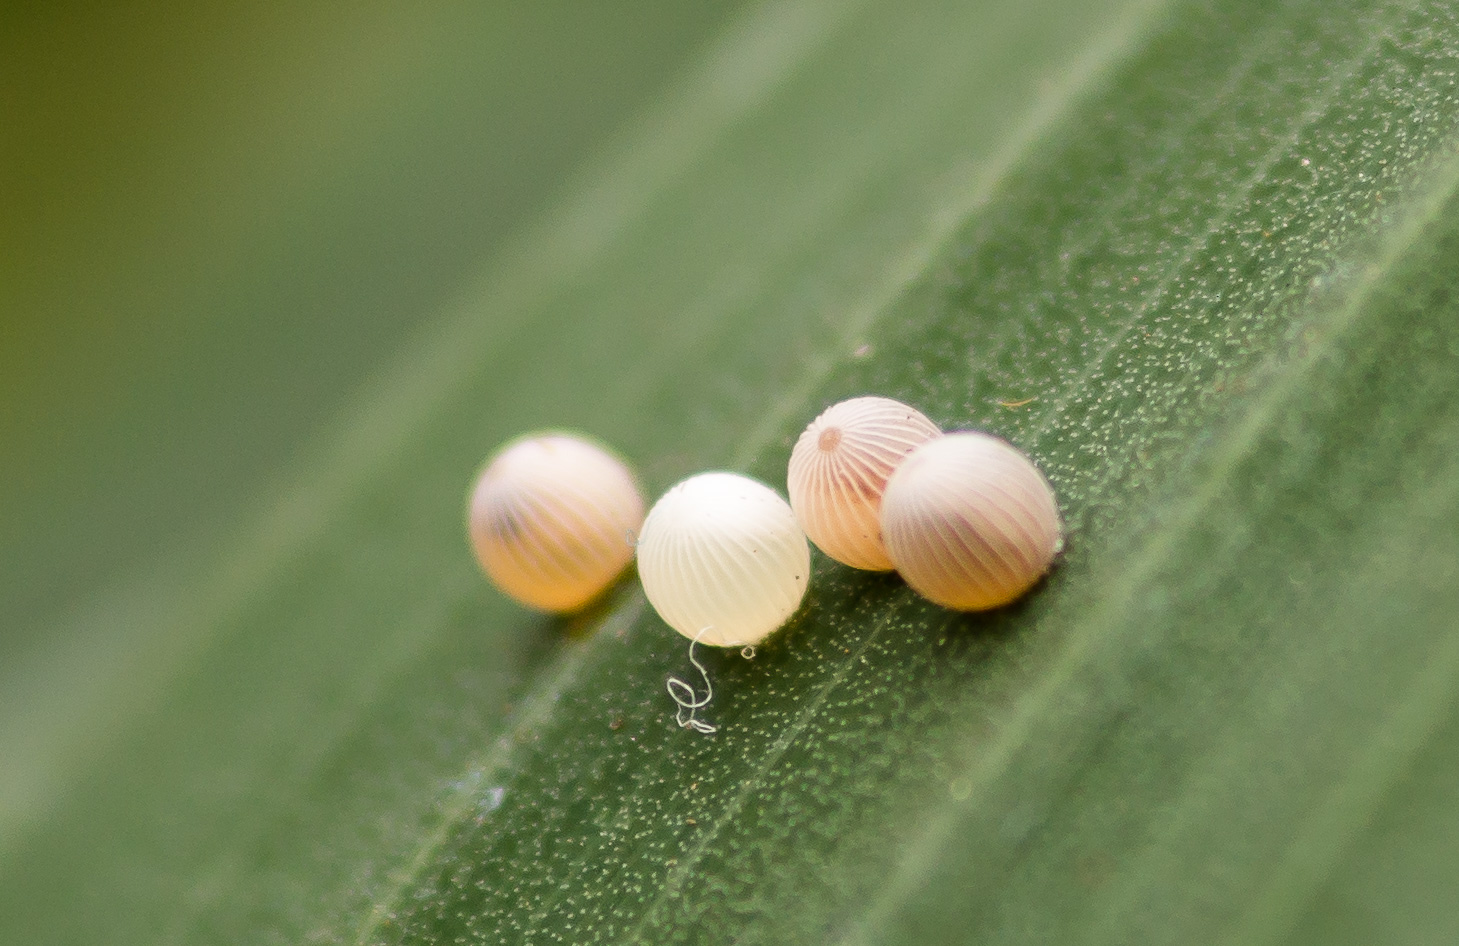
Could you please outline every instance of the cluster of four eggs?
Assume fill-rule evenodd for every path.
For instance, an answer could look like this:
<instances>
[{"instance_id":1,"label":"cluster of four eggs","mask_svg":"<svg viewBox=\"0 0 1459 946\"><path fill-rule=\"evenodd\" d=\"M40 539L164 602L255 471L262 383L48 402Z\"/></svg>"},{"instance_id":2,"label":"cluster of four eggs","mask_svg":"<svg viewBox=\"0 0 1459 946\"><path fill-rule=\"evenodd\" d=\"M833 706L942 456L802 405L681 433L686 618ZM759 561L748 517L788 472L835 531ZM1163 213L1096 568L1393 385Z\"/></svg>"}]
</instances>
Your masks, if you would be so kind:
<instances>
[{"instance_id":1,"label":"cluster of four eggs","mask_svg":"<svg viewBox=\"0 0 1459 946\"><path fill-rule=\"evenodd\" d=\"M899 572L910 586L937 604L961 610L983 610L1009 603L1024 594L1046 572L1062 546L1062 526L1050 484L1027 457L1000 438L973 431L944 433L918 410L886 397L859 397L831 406L809 425L791 452L787 481L790 503L760 481L734 473L708 472L686 478L664 494L645 517L642 493L624 462L602 446L567 434L534 434L506 445L486 463L471 495L467 519L473 548L487 575L507 594L528 606L557 613L577 610L602 594L637 552L639 576L648 599L665 622L689 638L722 647L755 644L784 623L799 606L811 576L807 535L826 555L857 569Z\"/></svg>"}]
</instances>

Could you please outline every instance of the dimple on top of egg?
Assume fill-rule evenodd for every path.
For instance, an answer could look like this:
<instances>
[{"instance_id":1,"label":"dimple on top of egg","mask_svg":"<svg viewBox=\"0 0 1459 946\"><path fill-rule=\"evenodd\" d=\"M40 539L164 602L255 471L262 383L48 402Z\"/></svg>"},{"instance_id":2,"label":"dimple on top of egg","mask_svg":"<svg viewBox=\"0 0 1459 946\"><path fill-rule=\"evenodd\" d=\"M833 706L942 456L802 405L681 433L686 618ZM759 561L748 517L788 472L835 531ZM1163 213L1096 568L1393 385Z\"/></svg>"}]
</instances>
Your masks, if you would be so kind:
<instances>
[{"instance_id":1,"label":"dimple on top of egg","mask_svg":"<svg viewBox=\"0 0 1459 946\"><path fill-rule=\"evenodd\" d=\"M827 555L851 567L882 572L894 568L882 541L879 518L882 495L889 476L906 455L918 445L941 434L940 428L917 410L891 398L865 395L832 405L808 425L797 442L790 458L787 480L790 503L807 535Z\"/></svg>"},{"instance_id":2,"label":"dimple on top of egg","mask_svg":"<svg viewBox=\"0 0 1459 946\"><path fill-rule=\"evenodd\" d=\"M580 609L602 594L630 562L633 552L628 535L642 524L645 505L641 490L626 463L607 448L591 440L569 433L551 432L523 436L505 445L486 462L469 499L468 529L474 553L489 578L506 594L529 607L551 612L570 612Z\"/></svg>"},{"instance_id":3,"label":"dimple on top of egg","mask_svg":"<svg viewBox=\"0 0 1459 946\"><path fill-rule=\"evenodd\" d=\"M1052 487L1030 459L1006 441L982 432L953 432L917 447L889 479L883 498L881 521L886 548L898 571L911 587L937 604L960 610L982 610L1011 603L1031 588L1049 568L1063 545L1063 529Z\"/></svg>"},{"instance_id":4,"label":"dimple on top of egg","mask_svg":"<svg viewBox=\"0 0 1459 946\"><path fill-rule=\"evenodd\" d=\"M644 523L637 549L639 576L648 599L665 622L685 636L715 646L739 646L758 643L787 620L799 606L808 585L810 568L809 546L787 502L769 487L749 477L727 472L708 472L689 477L671 488L654 505Z\"/></svg>"}]
</instances>

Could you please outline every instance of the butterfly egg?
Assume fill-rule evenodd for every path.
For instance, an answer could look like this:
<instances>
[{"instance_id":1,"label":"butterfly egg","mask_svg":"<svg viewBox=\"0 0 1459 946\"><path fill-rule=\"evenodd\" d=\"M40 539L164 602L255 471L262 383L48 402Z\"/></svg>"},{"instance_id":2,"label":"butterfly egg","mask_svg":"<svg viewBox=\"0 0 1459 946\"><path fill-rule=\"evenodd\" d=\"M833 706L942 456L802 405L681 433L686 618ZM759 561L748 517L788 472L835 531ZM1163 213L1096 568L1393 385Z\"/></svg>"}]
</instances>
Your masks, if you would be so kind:
<instances>
[{"instance_id":1,"label":"butterfly egg","mask_svg":"<svg viewBox=\"0 0 1459 946\"><path fill-rule=\"evenodd\" d=\"M1034 464L1019 450L999 438L976 432L956 432L931 440L914 449L890 477L882 500L881 523L883 538L892 563L912 588L939 605L960 610L982 610L1010 603L1031 588L1049 568L1063 545L1063 529L1052 488Z\"/></svg>"},{"instance_id":2,"label":"butterfly egg","mask_svg":"<svg viewBox=\"0 0 1459 946\"><path fill-rule=\"evenodd\" d=\"M882 541L879 516L883 492L889 476L909 452L922 443L941 434L939 427L915 409L890 398L867 396L850 399L833 405L812 421L797 441L789 462L787 486L791 505L806 534L825 554L851 567L877 572L894 568Z\"/></svg>"},{"instance_id":3,"label":"butterfly egg","mask_svg":"<svg viewBox=\"0 0 1459 946\"><path fill-rule=\"evenodd\" d=\"M594 442L566 433L539 433L512 440L489 459L479 475L469 499L468 528L472 548L485 573L501 591L524 605L547 612L570 612L580 609L604 592L631 561L633 550L627 535L643 523L645 503L636 480L623 460Z\"/></svg>"},{"instance_id":4,"label":"butterfly egg","mask_svg":"<svg viewBox=\"0 0 1459 946\"><path fill-rule=\"evenodd\" d=\"M724 471L693 475L674 486L654 504L644 523L637 548L639 576L647 597L664 621L689 639L716 646L733 647L756 644L780 626L797 610L808 586L810 564L809 545L787 502L771 488L752 478Z\"/></svg>"}]
</instances>

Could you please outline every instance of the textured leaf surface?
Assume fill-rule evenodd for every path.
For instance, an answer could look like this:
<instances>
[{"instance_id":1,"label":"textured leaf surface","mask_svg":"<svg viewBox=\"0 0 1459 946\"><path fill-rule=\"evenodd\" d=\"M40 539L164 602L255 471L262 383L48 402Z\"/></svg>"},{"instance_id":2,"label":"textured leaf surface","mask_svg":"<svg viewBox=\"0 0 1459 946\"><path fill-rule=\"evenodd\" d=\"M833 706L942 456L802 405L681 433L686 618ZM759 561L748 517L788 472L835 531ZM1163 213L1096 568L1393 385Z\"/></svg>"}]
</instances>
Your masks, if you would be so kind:
<instances>
[{"instance_id":1,"label":"textured leaf surface","mask_svg":"<svg viewBox=\"0 0 1459 946\"><path fill-rule=\"evenodd\" d=\"M1441 942L1459 935L1453 780L1459 772L1459 367L1459 23L1446 3L920 2L770 3L749 14L580 190L406 352L208 581L137 599L171 635L162 692L54 803L40 826L5 838L1 923L45 922L56 941L246 941L388 943ZM904 397L943 425L994 429L1031 452L1057 487L1072 537L1061 568L1025 603L988 616L953 615L922 602L893 577L859 574L818 558L807 609L751 659L711 653L713 737L676 730L663 679L689 670L684 648L626 584L602 610L567 623L523 615L482 586L465 552L458 515L467 476L488 447L527 426L570 423L618 444L656 489L706 466L744 469L780 487L792 438L824 404L859 391Z\"/></svg>"}]
</instances>

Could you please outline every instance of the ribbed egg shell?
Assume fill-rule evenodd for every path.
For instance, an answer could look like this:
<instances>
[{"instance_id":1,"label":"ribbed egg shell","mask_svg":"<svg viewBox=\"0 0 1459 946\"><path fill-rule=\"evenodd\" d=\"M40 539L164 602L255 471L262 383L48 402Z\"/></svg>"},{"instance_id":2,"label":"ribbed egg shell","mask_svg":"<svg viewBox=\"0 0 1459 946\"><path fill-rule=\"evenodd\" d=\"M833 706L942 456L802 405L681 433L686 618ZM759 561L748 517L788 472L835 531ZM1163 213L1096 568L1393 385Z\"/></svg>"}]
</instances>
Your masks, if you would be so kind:
<instances>
[{"instance_id":1,"label":"ribbed egg shell","mask_svg":"<svg viewBox=\"0 0 1459 946\"><path fill-rule=\"evenodd\" d=\"M487 576L505 593L526 606L549 612L570 612L580 609L605 591L630 562L633 552L629 535L643 523L645 503L640 488L625 462L602 446L565 432L528 435L508 443L489 459L479 476L469 500L468 527L472 547Z\"/></svg>"},{"instance_id":2,"label":"ribbed egg shell","mask_svg":"<svg viewBox=\"0 0 1459 946\"><path fill-rule=\"evenodd\" d=\"M1063 529L1052 488L1034 464L1019 450L999 438L976 432L956 432L926 442L914 450L890 477L883 497L881 519L883 537L892 562L911 587L937 604L960 610L982 610L1010 603L1031 588L1048 569L1063 545Z\"/></svg>"},{"instance_id":3,"label":"ribbed egg shell","mask_svg":"<svg viewBox=\"0 0 1459 946\"><path fill-rule=\"evenodd\" d=\"M685 636L706 644L729 647L755 644L782 625L797 609L808 586L810 566L809 545L787 502L771 488L752 478L727 472L707 472L682 480L655 503L643 525L638 544L638 573L648 599L665 622Z\"/></svg>"},{"instance_id":4,"label":"ribbed egg shell","mask_svg":"<svg viewBox=\"0 0 1459 946\"><path fill-rule=\"evenodd\" d=\"M882 495L889 476L911 450L942 432L933 422L912 407L887 397L867 396L850 399L833 405L812 421L797 441L789 462L787 486L791 505L806 535L827 555L851 567L882 572L894 568L882 541L879 518Z\"/></svg>"}]
</instances>

